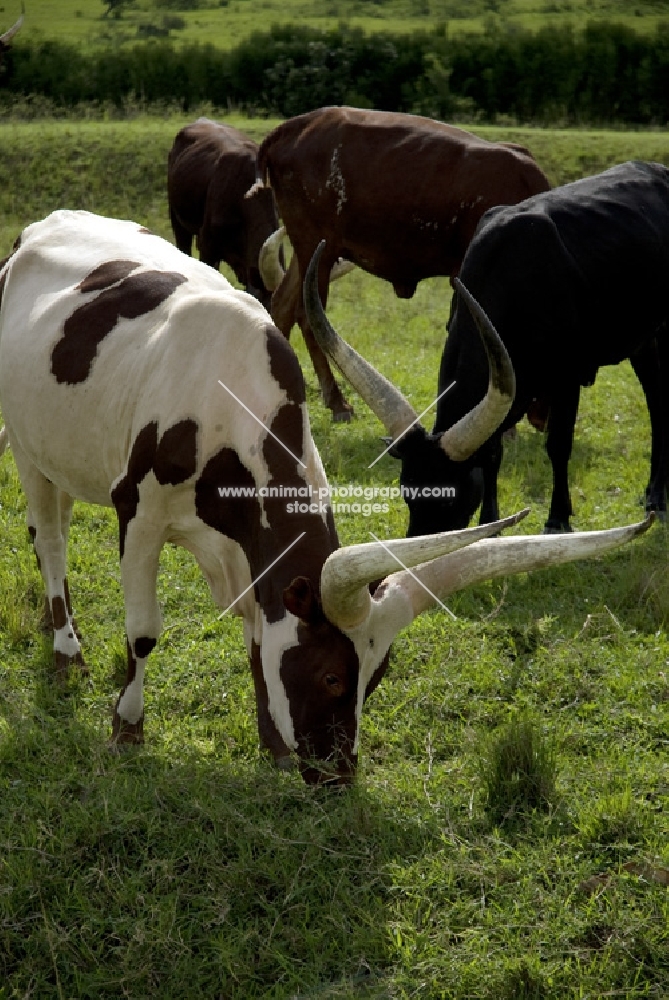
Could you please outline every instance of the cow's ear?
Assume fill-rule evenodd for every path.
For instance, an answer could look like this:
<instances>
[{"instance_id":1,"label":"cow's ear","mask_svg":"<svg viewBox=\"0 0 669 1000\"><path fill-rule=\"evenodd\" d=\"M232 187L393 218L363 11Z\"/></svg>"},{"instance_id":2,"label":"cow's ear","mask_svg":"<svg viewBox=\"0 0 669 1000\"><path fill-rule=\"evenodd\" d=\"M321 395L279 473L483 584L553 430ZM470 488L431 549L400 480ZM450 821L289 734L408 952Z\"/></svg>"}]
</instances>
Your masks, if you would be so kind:
<instances>
[{"instance_id":1,"label":"cow's ear","mask_svg":"<svg viewBox=\"0 0 669 1000\"><path fill-rule=\"evenodd\" d=\"M306 624L316 624L324 619L320 602L311 582L308 578L298 575L283 592L283 598L284 604L288 611L297 617Z\"/></svg>"}]
</instances>

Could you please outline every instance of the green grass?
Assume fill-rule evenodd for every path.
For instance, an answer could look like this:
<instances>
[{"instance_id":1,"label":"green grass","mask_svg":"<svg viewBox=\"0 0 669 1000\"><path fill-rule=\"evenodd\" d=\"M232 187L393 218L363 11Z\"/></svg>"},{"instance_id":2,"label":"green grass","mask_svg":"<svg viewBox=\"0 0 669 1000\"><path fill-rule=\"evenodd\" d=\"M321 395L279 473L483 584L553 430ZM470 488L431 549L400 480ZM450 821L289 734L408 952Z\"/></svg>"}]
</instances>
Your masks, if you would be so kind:
<instances>
[{"instance_id":1,"label":"green grass","mask_svg":"<svg viewBox=\"0 0 669 1000\"><path fill-rule=\"evenodd\" d=\"M220 617L190 556L166 547L158 587L166 627L149 666L146 687L146 746L116 757L106 750L112 706L124 672L123 613L114 519L108 510L75 506L69 576L91 677L58 687L52 679L49 644L40 634L41 585L25 531L25 504L9 452L0 462L0 998L223 998L227 1000L333 1000L337 998L488 1000L666 997L669 993L669 679L667 533L659 528L607 558L469 588L448 600L457 621L440 612L427 613L397 638L388 674L364 711L359 781L343 795L307 789L297 776L276 773L258 752L253 691L239 623ZM109 214L128 215L169 237L164 190L164 158L181 119L1 125L0 154L0 252L7 252L21 227L58 206L83 207ZM570 473L577 529L600 528L638 520L649 452L648 418L637 382L627 364L603 371L583 397ZM358 271L335 285L328 313L340 330L422 409L433 399L450 293L446 280L425 281L411 301L396 301L390 287ZM388 456L368 471L383 428L352 393L358 417L350 426L332 425L297 331L292 340L304 365L313 430L331 482L396 483L399 468ZM662 133L496 132L528 142L555 182L634 156L669 160L669 138ZM485 778L494 748L518 719L530 719L554 765L554 789L545 801L493 816ZM533 513L517 530L539 532L548 511L550 476L541 436L524 423L504 454L500 504L506 513L530 503ZM387 517L341 517L337 523L344 543L403 534L407 511L396 502ZM236 122L258 136L272 123Z\"/></svg>"},{"instance_id":2,"label":"green grass","mask_svg":"<svg viewBox=\"0 0 669 1000\"><path fill-rule=\"evenodd\" d=\"M100 0L30 0L23 32L31 37L63 40L88 48L138 41L148 25L163 29L167 19L179 18L184 25L169 32L173 39L186 42L208 41L222 48L233 47L251 34L272 24L297 22L323 28L335 27L342 20L371 32L387 31L398 32L430 29L438 23L448 22L450 32L481 31L489 23L536 30L547 25L571 24L580 29L588 20L607 19L626 24L638 31L652 31L659 20L668 17L666 2L645 0L486 0L375 0L293 0L288 4L275 0L231 0L227 3L205 0L194 10L180 10L177 3L158 3L154 0L138 0L128 5L119 19L105 16L106 5ZM8 28L18 16L20 6L17 0L12 4L6 3L0 14Z\"/></svg>"}]
</instances>

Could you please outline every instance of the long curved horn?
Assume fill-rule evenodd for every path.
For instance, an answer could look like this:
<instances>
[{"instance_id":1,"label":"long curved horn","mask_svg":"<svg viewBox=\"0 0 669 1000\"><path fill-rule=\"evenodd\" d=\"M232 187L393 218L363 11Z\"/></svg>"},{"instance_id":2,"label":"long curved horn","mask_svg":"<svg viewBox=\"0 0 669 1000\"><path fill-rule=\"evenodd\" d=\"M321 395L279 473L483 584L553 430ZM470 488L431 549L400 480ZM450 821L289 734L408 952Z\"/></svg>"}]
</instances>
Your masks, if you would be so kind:
<instances>
[{"instance_id":1,"label":"long curved horn","mask_svg":"<svg viewBox=\"0 0 669 1000\"><path fill-rule=\"evenodd\" d=\"M459 295L465 302L477 326L487 354L490 373L488 389L485 397L470 411L440 436L440 446L453 461L463 461L472 456L500 425L510 410L515 394L515 376L510 358L497 332L485 312L459 279L455 278L454 285Z\"/></svg>"},{"instance_id":2,"label":"long curved horn","mask_svg":"<svg viewBox=\"0 0 669 1000\"><path fill-rule=\"evenodd\" d=\"M274 291L283 279L285 272L281 264L279 255L282 242L286 235L285 226L281 226L264 242L259 253L259 269L265 288L269 291ZM339 258L332 267L329 279L331 283L343 277L357 267L354 263L343 258Z\"/></svg>"},{"instance_id":3,"label":"long curved horn","mask_svg":"<svg viewBox=\"0 0 669 1000\"><path fill-rule=\"evenodd\" d=\"M307 269L304 282L304 304L309 324L321 348L358 392L395 440L418 420L415 410L401 392L338 335L326 317L318 291L317 275L320 258L326 242L321 240Z\"/></svg>"},{"instance_id":4,"label":"long curved horn","mask_svg":"<svg viewBox=\"0 0 669 1000\"><path fill-rule=\"evenodd\" d=\"M20 16L13 26L0 36L0 47L7 47L14 36L19 30L23 24L25 9L22 3L22 12Z\"/></svg>"},{"instance_id":5,"label":"long curved horn","mask_svg":"<svg viewBox=\"0 0 669 1000\"><path fill-rule=\"evenodd\" d=\"M432 594L442 598L469 585L494 578L542 568L602 554L635 538L647 531L654 519L652 512L644 521L620 528L550 535L534 535L487 539L480 541L463 551L440 557L425 565L414 568L411 574L401 570L387 580L389 587L400 587L408 597L415 617L435 604Z\"/></svg>"},{"instance_id":6,"label":"long curved horn","mask_svg":"<svg viewBox=\"0 0 669 1000\"><path fill-rule=\"evenodd\" d=\"M330 283L343 277L347 274L356 269L356 265L351 261L340 257L334 264L330 273Z\"/></svg>"},{"instance_id":7,"label":"long curved horn","mask_svg":"<svg viewBox=\"0 0 669 1000\"><path fill-rule=\"evenodd\" d=\"M276 290L286 274L279 257L281 246L286 233L285 227L281 226L267 238L260 249L258 265L263 284L268 291L272 292Z\"/></svg>"},{"instance_id":8,"label":"long curved horn","mask_svg":"<svg viewBox=\"0 0 669 1000\"><path fill-rule=\"evenodd\" d=\"M529 513L529 508L504 519L471 528L425 536L359 544L335 550L327 559L321 572L321 600L326 617L341 629L351 629L366 619L370 612L371 599L368 584L396 571L398 565L410 568L454 551L516 524Z\"/></svg>"}]
</instances>

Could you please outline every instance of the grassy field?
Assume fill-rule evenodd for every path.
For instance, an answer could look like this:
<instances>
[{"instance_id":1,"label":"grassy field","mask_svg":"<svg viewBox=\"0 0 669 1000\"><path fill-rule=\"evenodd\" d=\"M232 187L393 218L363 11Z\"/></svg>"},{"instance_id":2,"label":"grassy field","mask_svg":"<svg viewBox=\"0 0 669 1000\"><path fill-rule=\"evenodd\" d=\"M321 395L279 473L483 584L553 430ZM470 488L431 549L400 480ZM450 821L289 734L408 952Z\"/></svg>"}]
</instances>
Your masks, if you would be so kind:
<instances>
[{"instance_id":1,"label":"grassy field","mask_svg":"<svg viewBox=\"0 0 669 1000\"><path fill-rule=\"evenodd\" d=\"M665 0L485 0L291 0L288 4L275 0L208 0L199 3L140 0L127 4L119 18L106 16L107 6L100 0L31 0L27 10L24 32L32 37L62 39L88 48L146 38L149 27L163 29L179 18L183 25L171 29L171 37L185 42L208 41L225 48L232 47L255 31L262 30L271 24L297 22L315 27L334 27L341 19L371 32L424 30L448 21L450 32L481 31L486 24L517 26L535 30L548 24L559 25L567 23L580 27L588 20L603 18L627 24L640 32L653 30L657 21L669 15ZM5 2L0 14L8 27L18 16L20 4Z\"/></svg>"},{"instance_id":2,"label":"grassy field","mask_svg":"<svg viewBox=\"0 0 669 1000\"><path fill-rule=\"evenodd\" d=\"M359 782L343 795L314 792L293 775L277 774L258 752L254 698L239 623L220 617L191 558L173 547L163 552L159 584L165 631L151 659L146 686L146 747L115 757L106 750L112 706L124 673L123 613L114 519L107 509L75 507L69 576L91 676L59 688L52 680L49 643L38 634L42 587L25 531L23 499L10 453L0 466L0 998L205 998L213 1000L331 1000L335 998L501 1000L667 997L669 993L669 679L667 535L659 526L637 543L604 559L478 586L450 599L456 622L442 612L424 615L397 639L386 680L365 707ZM0 252L7 253L21 227L59 206L132 217L169 238L164 186L164 159L180 120L139 119L131 122L10 123L0 126ZM571 467L575 528L598 528L638 521L649 452L648 420L638 385L626 364L603 372L583 397ZM340 330L422 409L432 400L451 293L447 280L424 281L413 300L398 302L388 286L358 271L336 285L328 312ZM313 430L331 483L397 483L398 466L389 458L366 470L379 450L380 425L354 395L358 418L349 426L331 424L297 332L292 339L304 365ZM529 144L555 184L633 156L669 162L669 135L646 133L497 131ZM541 436L524 423L504 455L500 503L505 514L529 503L533 513L517 530L538 532L546 517L551 479ZM398 502L386 516L339 518L343 543L404 534L406 511ZM503 797L507 744L527 751L543 796ZM235 121L258 138L272 123Z\"/></svg>"}]
</instances>

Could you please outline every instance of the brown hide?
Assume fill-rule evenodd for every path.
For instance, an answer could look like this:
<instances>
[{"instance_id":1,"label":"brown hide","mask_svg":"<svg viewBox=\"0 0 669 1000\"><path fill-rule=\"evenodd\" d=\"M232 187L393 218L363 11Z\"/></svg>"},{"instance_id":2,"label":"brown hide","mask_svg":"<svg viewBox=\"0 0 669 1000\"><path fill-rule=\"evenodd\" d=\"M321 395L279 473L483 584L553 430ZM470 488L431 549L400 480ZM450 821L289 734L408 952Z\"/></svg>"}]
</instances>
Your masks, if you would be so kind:
<instances>
[{"instance_id":1,"label":"brown hide","mask_svg":"<svg viewBox=\"0 0 669 1000\"><path fill-rule=\"evenodd\" d=\"M269 133L258 150L258 175L271 187L296 258L272 300L272 316L286 336L295 322L299 322L311 351L312 346L300 295L304 274L318 242L326 240L318 287L324 304L327 296L327 276L338 257L346 258L370 273L391 282L398 297L412 297L420 280L437 275L456 276L481 215L493 206L516 203L551 186L529 152L515 144L492 143L450 125L418 116L331 106L288 120ZM337 401L338 390L321 382L325 397ZM312 350L315 367L322 370L325 359L316 359ZM345 416L333 407L334 416Z\"/></svg>"},{"instance_id":2,"label":"brown hide","mask_svg":"<svg viewBox=\"0 0 669 1000\"><path fill-rule=\"evenodd\" d=\"M201 261L217 268L222 261L229 265L242 285L268 306L270 297L262 282L258 269L258 257L261 245L279 225L271 191L260 189L247 198L243 197L255 181L257 146L249 137L229 126L202 118L180 130L176 137L168 158L168 201L171 221L177 247L189 255L195 236Z\"/></svg>"}]
</instances>

